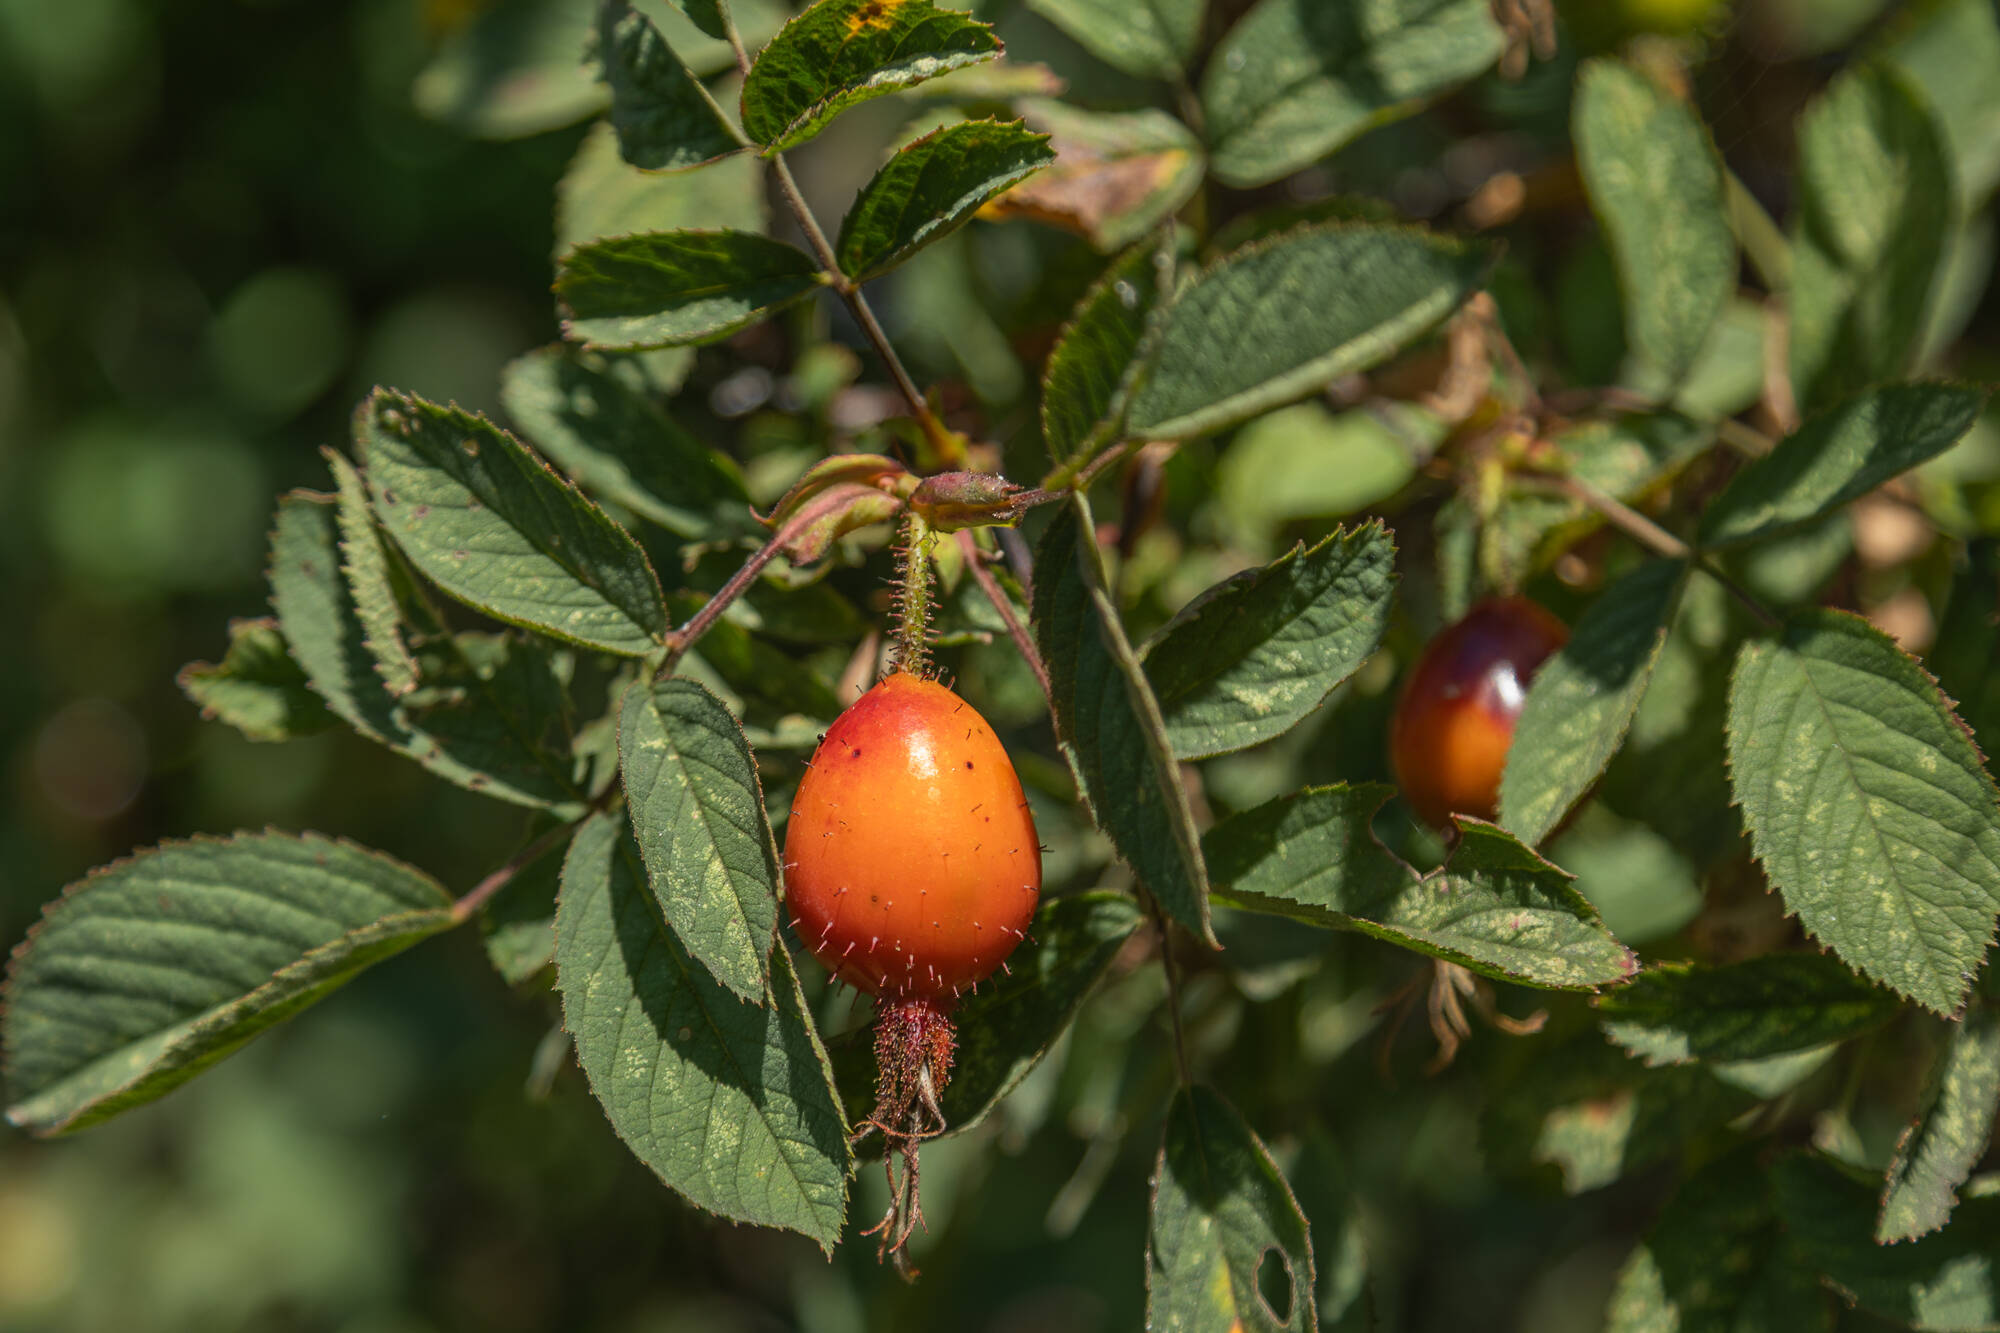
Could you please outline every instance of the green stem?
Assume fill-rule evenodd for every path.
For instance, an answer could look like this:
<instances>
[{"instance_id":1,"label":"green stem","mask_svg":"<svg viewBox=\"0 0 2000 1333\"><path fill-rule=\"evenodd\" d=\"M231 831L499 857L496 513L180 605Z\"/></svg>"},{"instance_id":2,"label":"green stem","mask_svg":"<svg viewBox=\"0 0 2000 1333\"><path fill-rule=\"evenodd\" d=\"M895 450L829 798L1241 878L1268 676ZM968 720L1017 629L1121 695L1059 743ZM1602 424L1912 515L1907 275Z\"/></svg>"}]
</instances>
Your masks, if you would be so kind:
<instances>
[{"instance_id":1,"label":"green stem","mask_svg":"<svg viewBox=\"0 0 2000 1333\"><path fill-rule=\"evenodd\" d=\"M1029 633L1015 614L1012 604L987 565L971 530L962 530L957 537L972 576L1001 619L1017 649L1034 674L1046 700L1052 700L1052 688L1046 665L1041 658Z\"/></svg>"},{"instance_id":2,"label":"green stem","mask_svg":"<svg viewBox=\"0 0 2000 1333\"><path fill-rule=\"evenodd\" d=\"M1168 988L1167 1001L1170 1019L1173 1054L1180 1083L1185 1088L1192 1088L1193 1082L1182 1015L1181 979L1173 953L1171 927L1160 904L1143 885L1137 885L1139 895L1159 935L1162 965Z\"/></svg>"},{"instance_id":3,"label":"green stem","mask_svg":"<svg viewBox=\"0 0 2000 1333\"><path fill-rule=\"evenodd\" d=\"M1730 225L1751 264L1770 291L1776 293L1788 290L1791 274L1791 253L1789 243L1777 224L1735 173L1725 168L1725 204Z\"/></svg>"},{"instance_id":4,"label":"green stem","mask_svg":"<svg viewBox=\"0 0 2000 1333\"><path fill-rule=\"evenodd\" d=\"M912 509L905 512L898 548L899 571L896 598L896 639L889 670L925 675L930 667L930 628L933 606L930 572L929 547L934 535L928 524Z\"/></svg>"}]
</instances>

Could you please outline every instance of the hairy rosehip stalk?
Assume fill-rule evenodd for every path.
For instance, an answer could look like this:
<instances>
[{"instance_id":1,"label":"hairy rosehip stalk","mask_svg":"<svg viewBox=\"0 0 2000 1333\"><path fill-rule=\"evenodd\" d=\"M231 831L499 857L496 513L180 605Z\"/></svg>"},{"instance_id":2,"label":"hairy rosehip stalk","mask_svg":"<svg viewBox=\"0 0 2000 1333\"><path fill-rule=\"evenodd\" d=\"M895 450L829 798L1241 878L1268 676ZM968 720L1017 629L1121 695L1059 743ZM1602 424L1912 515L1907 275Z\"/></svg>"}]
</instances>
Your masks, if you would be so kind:
<instances>
[{"instance_id":1,"label":"hairy rosehip stalk","mask_svg":"<svg viewBox=\"0 0 2000 1333\"><path fill-rule=\"evenodd\" d=\"M900 525L896 549L897 573L893 584L894 614L897 630L889 670L927 676L930 669L930 625L933 608L931 592L930 546L935 534L920 514L912 509L906 510Z\"/></svg>"}]
</instances>

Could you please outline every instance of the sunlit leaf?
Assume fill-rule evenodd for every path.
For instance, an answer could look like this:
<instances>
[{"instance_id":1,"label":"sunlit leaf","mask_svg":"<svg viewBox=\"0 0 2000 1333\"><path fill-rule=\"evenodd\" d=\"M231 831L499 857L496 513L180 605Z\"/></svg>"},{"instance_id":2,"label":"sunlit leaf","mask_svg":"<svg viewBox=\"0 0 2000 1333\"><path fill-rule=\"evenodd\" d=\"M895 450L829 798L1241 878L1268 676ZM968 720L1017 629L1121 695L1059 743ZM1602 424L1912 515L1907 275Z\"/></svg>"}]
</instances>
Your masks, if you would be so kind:
<instances>
[{"instance_id":1,"label":"sunlit leaf","mask_svg":"<svg viewBox=\"0 0 2000 1333\"><path fill-rule=\"evenodd\" d=\"M842 271L858 282L878 276L965 223L985 203L1055 160L1046 136L1032 132L1019 122L976 120L944 127L901 147L863 187L843 221L835 249Z\"/></svg>"},{"instance_id":2,"label":"sunlit leaf","mask_svg":"<svg viewBox=\"0 0 2000 1333\"><path fill-rule=\"evenodd\" d=\"M561 257L555 286L567 338L598 348L633 349L690 345L716 341L812 293L824 278L807 254L785 243L747 232L682 230L606 238L578 246Z\"/></svg>"}]
</instances>

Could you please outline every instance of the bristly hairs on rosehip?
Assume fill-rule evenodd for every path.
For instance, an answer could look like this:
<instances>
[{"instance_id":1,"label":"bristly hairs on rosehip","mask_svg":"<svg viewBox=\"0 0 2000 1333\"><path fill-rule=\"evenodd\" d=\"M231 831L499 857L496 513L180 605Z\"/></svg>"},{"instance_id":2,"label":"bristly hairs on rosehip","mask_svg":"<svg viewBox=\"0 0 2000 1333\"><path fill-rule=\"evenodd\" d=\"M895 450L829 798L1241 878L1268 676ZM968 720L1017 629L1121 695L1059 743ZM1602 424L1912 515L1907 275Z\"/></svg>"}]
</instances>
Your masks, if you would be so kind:
<instances>
[{"instance_id":1,"label":"bristly hairs on rosehip","mask_svg":"<svg viewBox=\"0 0 2000 1333\"><path fill-rule=\"evenodd\" d=\"M900 671L930 679L936 678L930 654L933 604L930 570L930 547L936 535L915 510L906 510L899 526L894 550L896 572L890 583L895 637L884 674Z\"/></svg>"}]
</instances>

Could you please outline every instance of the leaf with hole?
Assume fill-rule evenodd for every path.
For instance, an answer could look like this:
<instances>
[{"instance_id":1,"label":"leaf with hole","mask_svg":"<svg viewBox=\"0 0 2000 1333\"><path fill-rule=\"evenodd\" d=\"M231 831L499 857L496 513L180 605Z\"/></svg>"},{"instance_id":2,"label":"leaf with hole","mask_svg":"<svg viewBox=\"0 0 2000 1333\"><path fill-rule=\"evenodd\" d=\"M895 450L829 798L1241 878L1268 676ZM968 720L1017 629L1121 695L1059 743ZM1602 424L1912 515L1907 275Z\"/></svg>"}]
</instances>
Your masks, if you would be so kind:
<instances>
[{"instance_id":1,"label":"leaf with hole","mask_svg":"<svg viewBox=\"0 0 2000 1333\"><path fill-rule=\"evenodd\" d=\"M1775 536L1827 514L1953 446L1971 430L1988 397L1984 391L1967 386L1906 383L1867 390L1815 415L1763 456L1746 465L1703 513L1700 532L1703 546L1742 544Z\"/></svg>"},{"instance_id":2,"label":"leaf with hole","mask_svg":"<svg viewBox=\"0 0 2000 1333\"><path fill-rule=\"evenodd\" d=\"M669 627L662 592L646 555L632 537L507 433L482 417L379 389L356 414L356 438L364 453L375 507L384 526L418 570L448 594L494 617L572 642L627 656L642 656L657 647Z\"/></svg>"},{"instance_id":3,"label":"leaf with hole","mask_svg":"<svg viewBox=\"0 0 2000 1333\"><path fill-rule=\"evenodd\" d=\"M1164 627L1146 650L1144 660L1175 756L1186 761L1234 752L1283 734L1311 713L1376 650L1386 623L1395 581L1395 545L1379 521L1348 531L1337 529L1311 548L1299 546L1272 563L1239 573L1199 594Z\"/></svg>"},{"instance_id":4,"label":"leaf with hole","mask_svg":"<svg viewBox=\"0 0 2000 1333\"><path fill-rule=\"evenodd\" d=\"M693 680L671 679L630 688L623 703L619 743L622 773L632 822L653 894L681 946L727 988L752 1004L760 1003L770 983L767 960L776 929L778 880L777 858L754 760L738 722L712 693Z\"/></svg>"},{"instance_id":5,"label":"leaf with hole","mask_svg":"<svg viewBox=\"0 0 2000 1333\"><path fill-rule=\"evenodd\" d=\"M880 275L969 221L980 207L1055 160L1047 135L1035 133L1019 122L976 120L944 127L904 145L866 182L844 219L835 249L841 270L858 283Z\"/></svg>"},{"instance_id":6,"label":"leaf with hole","mask_svg":"<svg viewBox=\"0 0 2000 1333\"><path fill-rule=\"evenodd\" d=\"M1206 62L1200 92L1215 177L1238 188L1268 184L1314 162L1366 131L1414 113L1431 99L1484 72L1500 55L1506 43L1487 0L1378 0L1365 4L1325 3L1321 0L1261 0L1232 27Z\"/></svg>"},{"instance_id":7,"label":"leaf with hole","mask_svg":"<svg viewBox=\"0 0 2000 1333\"><path fill-rule=\"evenodd\" d=\"M1993 935L2000 904L2000 801L1970 738L1931 678L1889 638L1854 615L1821 610L1793 617L1779 642L1747 642L1738 656L1729 704L1729 757L1734 793L1767 876L1808 931L1853 967L1935 1012L1951 1012L1963 1001Z\"/></svg>"},{"instance_id":8,"label":"leaf with hole","mask_svg":"<svg viewBox=\"0 0 2000 1333\"><path fill-rule=\"evenodd\" d=\"M1147 1328L1165 1333L1207 1333L1238 1328L1247 1333L1311 1333L1319 1327L1314 1307L1316 1278L1306 1219L1274 1161L1252 1130L1220 1095L1204 1087L1182 1088L1172 1103L1155 1172L1147 1244Z\"/></svg>"},{"instance_id":9,"label":"leaf with hole","mask_svg":"<svg viewBox=\"0 0 2000 1333\"><path fill-rule=\"evenodd\" d=\"M270 832L164 843L95 871L50 904L9 967L4 1025L11 1123L43 1135L78 1129L159 1097L373 964L454 923L451 900L431 877L379 853L318 835Z\"/></svg>"},{"instance_id":10,"label":"leaf with hole","mask_svg":"<svg viewBox=\"0 0 2000 1333\"><path fill-rule=\"evenodd\" d=\"M1665 397L1686 379L1737 284L1736 244L1726 214L1722 169L1713 145L1693 109L1620 61L1601 57L1584 66L1571 116L1579 169L1618 269L1628 344L1636 360L1626 380L1649 397Z\"/></svg>"},{"instance_id":11,"label":"leaf with hole","mask_svg":"<svg viewBox=\"0 0 2000 1333\"><path fill-rule=\"evenodd\" d=\"M1004 48L989 26L959 12L937 8L930 0L819 0L782 28L757 58L743 84L741 99L743 129L769 153L789 148L816 135L837 115L854 104L911 86L969 64L997 58Z\"/></svg>"},{"instance_id":12,"label":"leaf with hole","mask_svg":"<svg viewBox=\"0 0 2000 1333\"><path fill-rule=\"evenodd\" d=\"M762 1005L749 1005L717 982L665 926L624 815L599 813L577 832L564 866L556 931L557 986L579 1062L615 1131L640 1160L692 1204L731 1220L795 1230L830 1252L842 1229L852 1156L824 1051L808 1014L788 955L781 946L772 953L769 990Z\"/></svg>"},{"instance_id":13,"label":"leaf with hole","mask_svg":"<svg viewBox=\"0 0 2000 1333\"><path fill-rule=\"evenodd\" d=\"M815 292L824 279L813 260L793 246L749 232L682 230L603 238L574 248L561 257L554 289L561 309L565 337L594 348L625 350L702 344L717 341Z\"/></svg>"},{"instance_id":14,"label":"leaf with hole","mask_svg":"<svg viewBox=\"0 0 2000 1333\"><path fill-rule=\"evenodd\" d=\"M1371 368L1453 312L1481 283L1492 254L1486 246L1447 239L1414 228L1353 223L1333 223L1300 227L1229 253L1196 275L1165 314L1153 369L1131 405L1132 433L1151 439L1181 439L1218 430L1316 390L1336 377Z\"/></svg>"},{"instance_id":15,"label":"leaf with hole","mask_svg":"<svg viewBox=\"0 0 2000 1333\"><path fill-rule=\"evenodd\" d=\"M1459 846L1441 869L1423 876L1382 847L1372 833L1372 819L1393 792L1384 784L1307 788L1226 818L1209 830L1202 841L1217 894L1232 905L1280 915L1321 927L1357 931L1494 977L1549 989L1588 989L1625 980L1637 970L1637 958L1614 938L1565 873L1494 825L1461 819Z\"/></svg>"},{"instance_id":16,"label":"leaf with hole","mask_svg":"<svg viewBox=\"0 0 2000 1333\"><path fill-rule=\"evenodd\" d=\"M1051 705L1057 736L1091 814L1165 912L1211 945L1207 880L1199 838L1157 703L1108 592L1086 499L1078 492L1043 536L1035 564L1033 629L1050 677Z\"/></svg>"},{"instance_id":17,"label":"leaf with hole","mask_svg":"<svg viewBox=\"0 0 2000 1333\"><path fill-rule=\"evenodd\" d=\"M310 686L304 671L291 656L275 619L232 620L229 627L230 642L221 663L193 662L184 667L176 679L181 689L202 711L204 718L224 721L254 741L284 741L326 730L338 721Z\"/></svg>"},{"instance_id":18,"label":"leaf with hole","mask_svg":"<svg viewBox=\"0 0 2000 1333\"><path fill-rule=\"evenodd\" d=\"M1665 641L1688 572L1684 562L1660 560L1646 563L1606 589L1578 622L1566 645L1539 667L1529 687L1508 751L1500 787L1500 823L1529 844L1539 844L1590 790L1620 748L1647 687Z\"/></svg>"}]
</instances>

